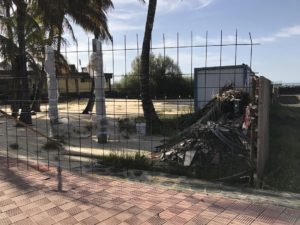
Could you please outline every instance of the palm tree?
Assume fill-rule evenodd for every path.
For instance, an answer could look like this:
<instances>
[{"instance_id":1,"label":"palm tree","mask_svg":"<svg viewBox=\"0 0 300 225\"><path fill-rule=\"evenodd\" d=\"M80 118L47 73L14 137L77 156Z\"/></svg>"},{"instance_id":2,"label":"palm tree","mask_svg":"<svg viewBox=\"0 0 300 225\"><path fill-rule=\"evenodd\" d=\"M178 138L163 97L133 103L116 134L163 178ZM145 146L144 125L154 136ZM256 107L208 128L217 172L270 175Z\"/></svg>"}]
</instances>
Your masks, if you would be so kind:
<instances>
[{"instance_id":1,"label":"palm tree","mask_svg":"<svg viewBox=\"0 0 300 225\"><path fill-rule=\"evenodd\" d=\"M18 49L17 55L16 58L17 70L18 76L21 81L21 87L22 99L21 97L22 104L21 102L22 107L21 114L19 120L27 124L32 124L31 112L30 105L30 95L28 83L28 77L26 61L26 47L25 32L26 16L27 4L28 3L23 0L13 0L13 2L16 8L17 35Z\"/></svg>"},{"instance_id":2,"label":"palm tree","mask_svg":"<svg viewBox=\"0 0 300 225\"><path fill-rule=\"evenodd\" d=\"M31 104L29 97L29 89L25 87L27 87L26 83L23 82L26 77L20 77L20 68L17 61L20 57L20 49L18 44L19 37L17 34L17 29L18 24L16 18L16 14L12 9L11 11L13 2L8 0L6 0L1 2L1 5L5 7L6 11L6 15L0 18L0 20L2 27L2 33L0 36L0 53L6 65L10 65L12 69L13 80L12 101L11 107L13 116L17 118L19 108L22 108L20 103L23 103L19 100L24 100L27 106ZM40 65L37 61L42 61L43 57L40 50L44 45L44 35L45 31L41 30L39 26L30 13L30 7L27 7L27 11L25 17L24 15L24 20L26 20L24 30L25 37L24 39L26 44L25 51L25 60L34 72L36 80L36 83L39 83L40 78L43 73L42 67ZM25 96L25 99L21 97L25 95L21 93L24 89L28 89L28 96ZM37 104L33 104L33 107L37 108ZM31 110L26 109L28 113Z\"/></svg>"},{"instance_id":3,"label":"palm tree","mask_svg":"<svg viewBox=\"0 0 300 225\"><path fill-rule=\"evenodd\" d=\"M93 109L95 102L95 80L94 75L93 73L91 78L92 80L91 90L90 90L88 102L85 108L82 113L83 114L88 114L88 113L93 111ZM99 29L95 29L94 33L95 39L99 39L100 32ZM91 72L94 73L94 71L89 71L91 74Z\"/></svg>"},{"instance_id":4,"label":"palm tree","mask_svg":"<svg viewBox=\"0 0 300 225\"><path fill-rule=\"evenodd\" d=\"M61 36L63 32L63 25L72 32L72 28L66 16L67 14L72 18L74 22L82 26L85 30L90 31L99 30L99 36L104 39L107 38L111 38L108 30L106 14L106 10L113 7L111 0L34 0L30 1L22 0L2 0L1 3L9 4L11 9L16 9L16 19L17 47L16 64L18 78L21 78L22 106L22 110L20 118L24 123L32 123L31 119L30 108L28 81L26 62L27 61L26 54L25 26L27 21L26 14L27 9L30 8L35 13L39 23L43 25L44 29L49 31L48 34L48 43L52 44L57 43L57 49L59 53L62 40Z\"/></svg>"},{"instance_id":5,"label":"palm tree","mask_svg":"<svg viewBox=\"0 0 300 225\"><path fill-rule=\"evenodd\" d=\"M109 32L107 24L107 18L106 14L109 9L113 8L113 4L111 0L41 0L37 0L37 8L42 12L41 16L44 22L44 26L49 29L49 37L48 42L51 46L56 42L57 56L60 56L60 52L62 41L63 41L62 36L65 27L72 35L74 42L76 39L69 19L72 19L75 23L79 25L88 32L94 32L96 40L99 38L103 40L107 39L112 40L112 38ZM94 103L94 81L92 81L92 85L89 100L87 106L83 113L87 113L93 109ZM57 58L56 59L57 63L62 61ZM57 71L59 71L59 68L57 64Z\"/></svg>"},{"instance_id":6,"label":"palm tree","mask_svg":"<svg viewBox=\"0 0 300 225\"><path fill-rule=\"evenodd\" d=\"M150 53L152 33L155 17L157 2L157 0L149 0L148 10L146 23L144 32L144 36L142 49L141 60L141 72L140 76L141 92L142 104L144 115L148 128L154 125L159 125L162 123L158 117L153 104L150 93L150 87L149 83L150 79L149 71L150 61Z\"/></svg>"},{"instance_id":7,"label":"palm tree","mask_svg":"<svg viewBox=\"0 0 300 225\"><path fill-rule=\"evenodd\" d=\"M13 89L12 94L11 108L13 117L17 117L18 115L18 111L20 107L19 97L20 95L20 83L17 77L15 62L17 47L14 43L14 34L13 32L14 20L11 19L11 12L12 2L8 0L2 0L0 5L4 10L5 11L5 15L1 15L1 31L6 34L4 35L0 34L0 53L3 59L3 64L12 68L12 74L15 78L12 83L13 84L12 89Z\"/></svg>"}]
</instances>

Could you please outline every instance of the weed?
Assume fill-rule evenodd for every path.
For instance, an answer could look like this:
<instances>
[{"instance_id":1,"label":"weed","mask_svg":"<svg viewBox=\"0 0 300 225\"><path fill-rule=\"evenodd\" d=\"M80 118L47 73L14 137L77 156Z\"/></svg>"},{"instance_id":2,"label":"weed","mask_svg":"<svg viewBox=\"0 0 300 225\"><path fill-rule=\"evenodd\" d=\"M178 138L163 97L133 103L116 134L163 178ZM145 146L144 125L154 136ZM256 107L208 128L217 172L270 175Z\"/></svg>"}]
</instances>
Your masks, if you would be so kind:
<instances>
[{"instance_id":1,"label":"weed","mask_svg":"<svg viewBox=\"0 0 300 225\"><path fill-rule=\"evenodd\" d=\"M120 119L119 122L119 126L120 132L123 132L127 134L131 134L135 132L135 123L131 120L128 118L123 118L125 119Z\"/></svg>"},{"instance_id":2,"label":"weed","mask_svg":"<svg viewBox=\"0 0 300 225\"><path fill-rule=\"evenodd\" d=\"M300 147L300 141L299 137L300 127L300 108L283 106L278 104L273 104L270 109L270 152L265 174L265 185L272 188L272 189L296 192L300 193L300 175L298 171L300 170L300 155L299 151Z\"/></svg>"},{"instance_id":3,"label":"weed","mask_svg":"<svg viewBox=\"0 0 300 225\"><path fill-rule=\"evenodd\" d=\"M17 143L12 143L11 145L10 143L10 148L15 150L19 149L19 144Z\"/></svg>"},{"instance_id":4,"label":"weed","mask_svg":"<svg viewBox=\"0 0 300 225\"><path fill-rule=\"evenodd\" d=\"M58 142L50 140L49 140L41 147L44 149L49 151L50 150L58 150L61 146L62 145Z\"/></svg>"},{"instance_id":5,"label":"weed","mask_svg":"<svg viewBox=\"0 0 300 225\"><path fill-rule=\"evenodd\" d=\"M141 155L137 153L138 154L132 155L128 155L130 154L124 155L111 154L108 156L104 156L99 159L100 163L104 165L111 166L117 169L135 169L150 170L152 165L151 160L143 155Z\"/></svg>"}]
</instances>

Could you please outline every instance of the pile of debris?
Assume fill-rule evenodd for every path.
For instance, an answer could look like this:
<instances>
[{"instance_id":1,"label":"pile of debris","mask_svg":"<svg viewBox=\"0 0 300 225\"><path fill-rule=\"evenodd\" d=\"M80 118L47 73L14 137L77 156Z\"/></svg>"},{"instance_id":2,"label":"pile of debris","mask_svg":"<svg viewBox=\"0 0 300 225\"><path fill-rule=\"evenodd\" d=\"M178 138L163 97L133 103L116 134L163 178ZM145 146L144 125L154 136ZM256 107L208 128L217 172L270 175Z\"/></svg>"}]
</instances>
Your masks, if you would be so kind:
<instances>
[{"instance_id":1,"label":"pile of debris","mask_svg":"<svg viewBox=\"0 0 300 225\"><path fill-rule=\"evenodd\" d=\"M196 114L201 115L195 123L186 128L177 136L169 140L169 142L163 146L161 153L161 159L162 161L185 166L201 166L220 165L226 163L234 163L233 160L246 159L249 153L248 148L249 138L243 128L245 108L249 103L249 94L244 92L231 89L232 88L225 88L199 112Z\"/></svg>"},{"instance_id":2,"label":"pile of debris","mask_svg":"<svg viewBox=\"0 0 300 225\"><path fill-rule=\"evenodd\" d=\"M216 165L220 164L220 161L223 160L226 155L230 155L234 154L241 157L245 157L247 155L247 151L246 144L248 140L247 136L241 131L234 126L237 124L227 125L229 124L223 125L212 122L208 122L206 125L200 124L196 127L191 130L189 135L178 143L175 144L171 147L166 149L162 152L161 159L164 161L176 162L179 164L186 166L190 166L194 164L205 166L212 164Z\"/></svg>"}]
</instances>

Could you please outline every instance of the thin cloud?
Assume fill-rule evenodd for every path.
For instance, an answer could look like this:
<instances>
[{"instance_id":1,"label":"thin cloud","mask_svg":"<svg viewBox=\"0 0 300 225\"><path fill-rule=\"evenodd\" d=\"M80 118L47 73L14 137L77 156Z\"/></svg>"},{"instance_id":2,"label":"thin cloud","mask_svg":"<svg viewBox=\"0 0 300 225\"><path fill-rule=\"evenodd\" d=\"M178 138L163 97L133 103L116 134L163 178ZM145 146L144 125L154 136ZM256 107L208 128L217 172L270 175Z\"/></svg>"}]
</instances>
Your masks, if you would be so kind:
<instances>
[{"instance_id":1,"label":"thin cloud","mask_svg":"<svg viewBox=\"0 0 300 225\"><path fill-rule=\"evenodd\" d=\"M143 29L143 26L141 25L130 24L125 22L117 21L113 21L109 22L109 25L110 31L115 32L121 32L128 31L139 30Z\"/></svg>"},{"instance_id":2,"label":"thin cloud","mask_svg":"<svg viewBox=\"0 0 300 225\"><path fill-rule=\"evenodd\" d=\"M300 25L297 25L289 27L283 29L275 35L277 36L275 37L284 38L288 38L294 36L299 36L300 34Z\"/></svg>"},{"instance_id":3,"label":"thin cloud","mask_svg":"<svg viewBox=\"0 0 300 225\"><path fill-rule=\"evenodd\" d=\"M278 32L273 35L262 37L255 38L254 41L260 43L266 43L275 42L279 40L279 39L286 38L290 38L296 36L300 36L300 25L294 25L296 26L287 27L282 29Z\"/></svg>"},{"instance_id":4,"label":"thin cloud","mask_svg":"<svg viewBox=\"0 0 300 225\"><path fill-rule=\"evenodd\" d=\"M214 2L216 0L198 0L198 4L199 4L197 8L199 9L204 8L208 6Z\"/></svg>"},{"instance_id":5,"label":"thin cloud","mask_svg":"<svg viewBox=\"0 0 300 225\"><path fill-rule=\"evenodd\" d=\"M197 9L201 9L207 7L212 4L215 0L194 0L190 1L184 0L165 0L163 1L159 1L158 4L158 10L159 12L168 13L180 11L188 9L190 10Z\"/></svg>"},{"instance_id":6,"label":"thin cloud","mask_svg":"<svg viewBox=\"0 0 300 225\"><path fill-rule=\"evenodd\" d=\"M138 18L141 16L145 15L144 14L143 12L138 12L131 10L119 9L114 11L112 11L114 12L110 14L109 17L114 20L130 20Z\"/></svg>"}]
</instances>

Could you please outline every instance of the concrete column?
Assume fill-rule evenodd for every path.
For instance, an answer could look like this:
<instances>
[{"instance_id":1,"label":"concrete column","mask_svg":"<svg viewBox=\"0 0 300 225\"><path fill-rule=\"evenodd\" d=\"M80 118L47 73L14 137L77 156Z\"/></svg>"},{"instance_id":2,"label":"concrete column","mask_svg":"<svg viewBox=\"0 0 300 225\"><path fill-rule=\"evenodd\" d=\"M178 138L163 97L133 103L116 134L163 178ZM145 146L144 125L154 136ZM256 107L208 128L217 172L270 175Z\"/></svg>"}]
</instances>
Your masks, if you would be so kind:
<instances>
[{"instance_id":1,"label":"concrete column","mask_svg":"<svg viewBox=\"0 0 300 225\"><path fill-rule=\"evenodd\" d=\"M95 101L96 105L97 127L97 131L98 143L107 143L107 122L106 118L105 99L105 79L103 71L103 64L102 45L101 41L97 40L98 39L93 39L93 52L91 56L91 60L90 65L94 70L95 71L94 75L95 79Z\"/></svg>"},{"instance_id":2,"label":"concrete column","mask_svg":"<svg viewBox=\"0 0 300 225\"><path fill-rule=\"evenodd\" d=\"M52 125L58 123L59 116L58 115L58 83L56 78L55 61L54 49L50 46L46 46L45 49L45 71L47 75L48 96L49 102L49 106L48 113L50 120L51 127L50 132L50 136L55 136Z\"/></svg>"}]
</instances>

